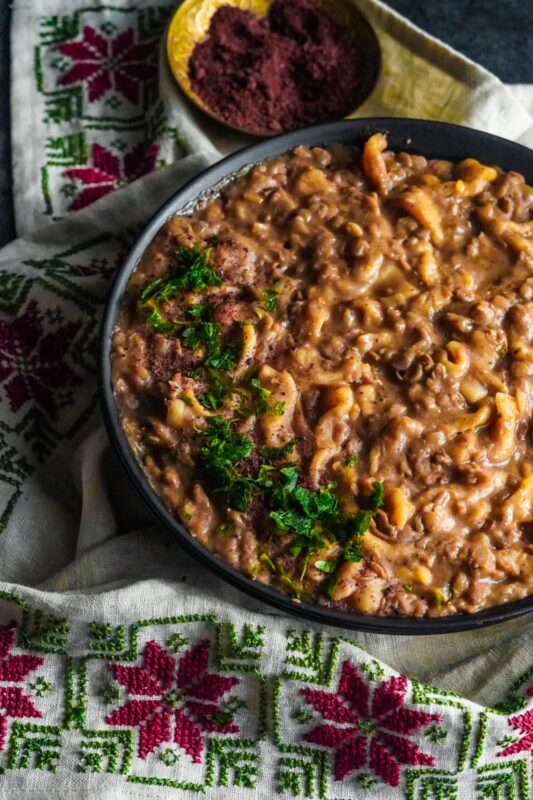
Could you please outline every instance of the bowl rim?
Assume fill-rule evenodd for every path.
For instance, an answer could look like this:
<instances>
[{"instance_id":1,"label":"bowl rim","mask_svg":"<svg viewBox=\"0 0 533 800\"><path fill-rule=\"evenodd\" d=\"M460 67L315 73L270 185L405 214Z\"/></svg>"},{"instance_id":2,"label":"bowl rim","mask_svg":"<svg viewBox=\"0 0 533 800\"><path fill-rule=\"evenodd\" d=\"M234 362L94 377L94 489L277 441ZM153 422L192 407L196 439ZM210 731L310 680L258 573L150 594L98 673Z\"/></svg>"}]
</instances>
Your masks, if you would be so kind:
<instances>
[{"instance_id":1,"label":"bowl rim","mask_svg":"<svg viewBox=\"0 0 533 800\"><path fill-rule=\"evenodd\" d=\"M176 213L189 209L204 195L239 172L267 159L284 153L296 146L327 146L337 143L360 143L374 132L387 133L391 148L420 153L429 157L456 160L472 157L521 173L533 184L533 150L495 135L454 124L405 118L373 117L327 123L272 137L244 148L220 160L185 183L160 207L147 224L116 274L106 305L101 330L99 368L99 394L104 421L112 444L135 489L155 515L195 559L229 584L251 596L290 615L336 627L367 632L412 635L430 635L468 631L507 621L533 611L533 596L470 614L457 614L440 617L381 617L342 611L294 599L278 590L255 580L231 566L201 544L167 508L158 494L150 485L141 465L135 457L123 430L111 382L111 352L113 331L127 281L158 230Z\"/></svg>"}]
</instances>

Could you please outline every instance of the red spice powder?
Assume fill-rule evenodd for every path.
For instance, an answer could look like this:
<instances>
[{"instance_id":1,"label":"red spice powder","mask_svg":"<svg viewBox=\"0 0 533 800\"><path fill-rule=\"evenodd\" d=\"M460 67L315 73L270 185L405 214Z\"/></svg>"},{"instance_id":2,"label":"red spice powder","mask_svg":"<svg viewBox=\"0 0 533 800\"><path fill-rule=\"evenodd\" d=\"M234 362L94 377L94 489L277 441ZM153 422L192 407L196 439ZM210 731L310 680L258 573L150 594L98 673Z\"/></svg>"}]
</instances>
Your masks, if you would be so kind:
<instances>
[{"instance_id":1,"label":"red spice powder","mask_svg":"<svg viewBox=\"0 0 533 800\"><path fill-rule=\"evenodd\" d=\"M191 85L203 102L224 119L239 127L265 133L280 132L343 117L353 109L355 91L359 82L359 54L338 23L309 0L273 0L267 17L259 18L250 12L230 6L223 6L212 16L208 38L194 47L189 63Z\"/></svg>"}]
</instances>

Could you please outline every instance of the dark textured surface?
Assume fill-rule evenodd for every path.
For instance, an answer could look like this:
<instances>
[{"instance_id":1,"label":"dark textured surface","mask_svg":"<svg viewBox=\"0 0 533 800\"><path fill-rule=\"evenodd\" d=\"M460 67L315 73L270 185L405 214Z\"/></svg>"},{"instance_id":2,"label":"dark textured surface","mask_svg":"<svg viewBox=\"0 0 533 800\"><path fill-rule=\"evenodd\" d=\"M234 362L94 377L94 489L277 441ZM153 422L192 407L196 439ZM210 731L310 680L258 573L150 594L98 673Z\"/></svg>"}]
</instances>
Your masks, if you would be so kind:
<instances>
[{"instance_id":1,"label":"dark textured surface","mask_svg":"<svg viewBox=\"0 0 533 800\"><path fill-rule=\"evenodd\" d=\"M533 81L533 0L388 0L388 4L409 18L418 25L480 63L507 82L527 83ZM11 179L9 149L9 0L0 0L0 245L14 238L13 216L11 198ZM139 0L139 6L145 4Z\"/></svg>"},{"instance_id":2,"label":"dark textured surface","mask_svg":"<svg viewBox=\"0 0 533 800\"><path fill-rule=\"evenodd\" d=\"M439 38L496 74L503 81L509 83L533 83L533 0L387 0L387 4L397 10L426 31Z\"/></svg>"},{"instance_id":3,"label":"dark textured surface","mask_svg":"<svg viewBox=\"0 0 533 800\"><path fill-rule=\"evenodd\" d=\"M10 10L7 0L0 0L0 246L15 237L12 203L11 170L10 159L10 125L9 102L9 26Z\"/></svg>"}]
</instances>

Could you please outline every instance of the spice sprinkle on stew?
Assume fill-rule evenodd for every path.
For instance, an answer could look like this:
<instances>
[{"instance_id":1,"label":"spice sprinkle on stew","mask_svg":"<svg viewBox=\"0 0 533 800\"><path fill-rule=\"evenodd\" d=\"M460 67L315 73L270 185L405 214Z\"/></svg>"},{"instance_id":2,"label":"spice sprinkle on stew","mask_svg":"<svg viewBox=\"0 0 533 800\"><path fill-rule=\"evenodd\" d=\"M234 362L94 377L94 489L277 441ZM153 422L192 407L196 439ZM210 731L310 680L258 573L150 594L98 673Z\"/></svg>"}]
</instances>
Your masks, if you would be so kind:
<instances>
[{"instance_id":1,"label":"spice sprinkle on stew","mask_svg":"<svg viewBox=\"0 0 533 800\"><path fill-rule=\"evenodd\" d=\"M359 152L355 147L302 148L255 166L186 216L174 216L158 233L130 279L114 335L112 360L114 389L125 433L153 488L199 542L245 574L300 599L343 610L376 615L436 616L471 612L525 597L533 592L533 193L519 174L484 165L470 157L459 164L388 150L385 136L376 133Z\"/></svg>"}]
</instances>

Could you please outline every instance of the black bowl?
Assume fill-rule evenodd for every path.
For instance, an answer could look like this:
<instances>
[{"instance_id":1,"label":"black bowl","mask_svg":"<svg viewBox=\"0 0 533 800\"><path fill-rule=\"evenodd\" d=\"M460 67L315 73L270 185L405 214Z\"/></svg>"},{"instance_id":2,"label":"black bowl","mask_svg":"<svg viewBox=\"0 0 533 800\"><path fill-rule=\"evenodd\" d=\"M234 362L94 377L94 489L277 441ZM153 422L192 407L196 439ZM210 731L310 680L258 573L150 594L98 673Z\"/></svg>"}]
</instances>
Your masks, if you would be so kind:
<instances>
[{"instance_id":1,"label":"black bowl","mask_svg":"<svg viewBox=\"0 0 533 800\"><path fill-rule=\"evenodd\" d=\"M100 391L104 417L110 437L134 486L150 508L188 551L215 574L246 593L289 614L340 627L378 633L415 634L434 634L465 631L509 620L533 610L533 596L476 613L435 618L381 617L341 612L305 602L296 602L288 596L241 573L201 545L170 512L150 485L123 432L111 384L110 353L114 325L126 284L146 248L163 224L174 214L192 209L199 197L207 195L239 172L256 163L283 153L298 145L317 146L339 143L361 145L369 135L378 131L387 133L390 148L455 161L474 156L484 163L498 165L506 171L514 170L523 174L529 183L533 185L533 150L486 133L450 124L408 119L374 118L341 121L308 128L271 138L229 156L203 172L177 191L152 218L130 253L117 276L110 295L103 323L100 382Z\"/></svg>"}]
</instances>

